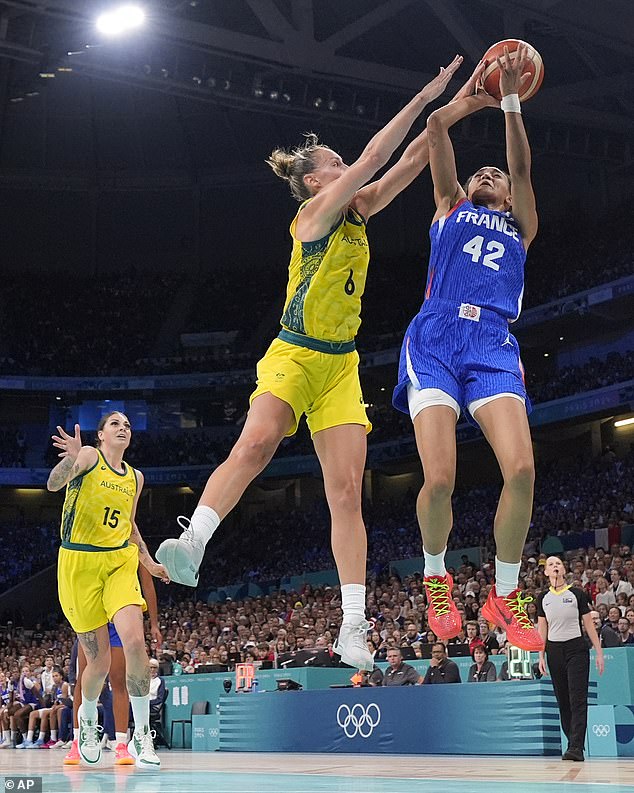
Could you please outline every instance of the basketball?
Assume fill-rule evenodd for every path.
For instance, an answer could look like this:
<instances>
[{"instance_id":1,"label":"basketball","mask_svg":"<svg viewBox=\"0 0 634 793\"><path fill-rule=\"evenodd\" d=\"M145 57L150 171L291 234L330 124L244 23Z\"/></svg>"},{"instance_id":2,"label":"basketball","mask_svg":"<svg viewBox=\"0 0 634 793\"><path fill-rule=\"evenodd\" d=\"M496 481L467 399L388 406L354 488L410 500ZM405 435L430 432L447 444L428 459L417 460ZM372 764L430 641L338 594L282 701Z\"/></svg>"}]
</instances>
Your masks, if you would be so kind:
<instances>
[{"instance_id":1,"label":"basketball","mask_svg":"<svg viewBox=\"0 0 634 793\"><path fill-rule=\"evenodd\" d=\"M536 49L526 42L515 39L507 39L494 44L488 49L483 58L486 65L482 77L482 87L490 95L501 101L499 82L500 75L496 57L504 57L504 46L508 47L511 60L515 60L518 48L521 44L527 44L528 48L526 71L530 73L530 77L525 80L520 89L519 98L523 103L535 95L542 84L544 73L543 61Z\"/></svg>"}]
</instances>

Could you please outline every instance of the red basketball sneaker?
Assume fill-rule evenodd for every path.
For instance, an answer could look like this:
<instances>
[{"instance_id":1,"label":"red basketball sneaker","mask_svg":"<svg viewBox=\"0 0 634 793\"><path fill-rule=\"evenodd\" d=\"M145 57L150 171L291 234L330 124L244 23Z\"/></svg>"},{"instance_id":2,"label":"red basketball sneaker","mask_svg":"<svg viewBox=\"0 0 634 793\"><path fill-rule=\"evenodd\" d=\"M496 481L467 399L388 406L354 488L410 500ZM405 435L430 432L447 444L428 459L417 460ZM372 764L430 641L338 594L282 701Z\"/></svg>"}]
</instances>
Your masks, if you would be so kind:
<instances>
[{"instance_id":1,"label":"red basketball sneaker","mask_svg":"<svg viewBox=\"0 0 634 793\"><path fill-rule=\"evenodd\" d=\"M432 575L424 578L424 585L426 590L428 605L427 615L429 627L440 640L448 640L457 636L462 627L462 619L452 598L453 580L450 574L446 573L444 576Z\"/></svg>"},{"instance_id":2,"label":"red basketball sneaker","mask_svg":"<svg viewBox=\"0 0 634 793\"><path fill-rule=\"evenodd\" d=\"M535 652L544 650L544 643L540 634L528 617L525 605L533 600L532 595L522 599L520 590L516 589L507 597L498 596L494 585L481 611L481 615L491 623L496 625L506 632L506 636L511 645L526 651Z\"/></svg>"}]
</instances>

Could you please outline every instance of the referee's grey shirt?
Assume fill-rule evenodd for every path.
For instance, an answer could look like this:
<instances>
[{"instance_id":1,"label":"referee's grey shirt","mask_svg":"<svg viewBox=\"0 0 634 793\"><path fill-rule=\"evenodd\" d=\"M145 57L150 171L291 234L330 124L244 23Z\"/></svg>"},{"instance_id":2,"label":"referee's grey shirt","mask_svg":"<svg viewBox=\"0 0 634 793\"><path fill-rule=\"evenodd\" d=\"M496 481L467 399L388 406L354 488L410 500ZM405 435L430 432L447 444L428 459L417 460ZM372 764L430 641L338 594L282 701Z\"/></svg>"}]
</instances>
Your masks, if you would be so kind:
<instances>
[{"instance_id":1,"label":"referee's grey shirt","mask_svg":"<svg viewBox=\"0 0 634 793\"><path fill-rule=\"evenodd\" d=\"M556 590L552 587L538 596L536 602L537 616L546 618L548 625L547 641L562 642L582 637L582 616L592 611L587 593L576 587L568 586L560 590Z\"/></svg>"}]
</instances>

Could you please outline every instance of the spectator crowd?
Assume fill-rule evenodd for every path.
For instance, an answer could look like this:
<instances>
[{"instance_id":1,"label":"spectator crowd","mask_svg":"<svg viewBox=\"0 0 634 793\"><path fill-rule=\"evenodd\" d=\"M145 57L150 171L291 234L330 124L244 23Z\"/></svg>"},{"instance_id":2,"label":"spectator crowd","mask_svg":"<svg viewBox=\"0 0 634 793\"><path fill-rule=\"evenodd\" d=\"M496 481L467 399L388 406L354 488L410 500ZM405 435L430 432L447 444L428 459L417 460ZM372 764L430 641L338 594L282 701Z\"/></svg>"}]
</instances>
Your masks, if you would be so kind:
<instances>
[{"instance_id":1,"label":"spectator crowd","mask_svg":"<svg viewBox=\"0 0 634 793\"><path fill-rule=\"evenodd\" d=\"M319 501L312 508L268 510L236 526L222 525L214 536L200 572L200 586L204 589L245 581L269 581L335 566L330 547L330 520L325 502ZM616 528L634 522L634 450L620 459L610 449L590 462L579 459L541 464L537 470L534 513L529 535L529 550L535 551L544 537L604 528ZM373 574L383 573L390 560L418 557L423 552L415 512L415 494L411 492L399 500L366 504L364 510L368 539L368 570ZM4 553L5 563L0 571L0 590L7 589L54 561L59 541L59 529L56 525L20 526L1 524L0 529L0 548ZM494 552L492 530L500 485L457 489L453 498L455 523L449 542L449 549L480 546L488 553ZM138 516L140 529L151 547L157 545L163 537L172 533L175 524L170 520L146 519L142 509ZM17 545L14 538L20 532L33 541ZM236 535L240 537L240 551L236 552Z\"/></svg>"},{"instance_id":2,"label":"spectator crowd","mask_svg":"<svg viewBox=\"0 0 634 793\"><path fill-rule=\"evenodd\" d=\"M134 432L130 449L127 456L133 464L141 469L149 467L207 465L211 469L226 459L241 430L245 412L238 409L234 400L228 398L218 426L193 429L166 430L155 432ZM634 379L634 351L630 350L625 353L611 352L604 361L594 358L582 365L562 367L555 375L543 380L528 376L528 388L533 404L544 402ZM369 439L369 445L412 438L412 426L409 417L393 408L385 392L383 401L369 404L368 415L374 427ZM26 444L24 432L0 428L0 467L24 467ZM295 436L282 441L276 455L281 456L314 454L314 450L306 425L302 422ZM55 448L48 443L42 464L51 468L58 461ZM84 443L94 443L94 436L89 433L84 433Z\"/></svg>"},{"instance_id":3,"label":"spectator crowd","mask_svg":"<svg viewBox=\"0 0 634 793\"><path fill-rule=\"evenodd\" d=\"M237 663L250 662L257 666L284 665L297 652L321 665L338 664L332 649L342 618L340 587L304 585L299 591L277 591L272 594L214 603L186 600L164 602L159 609L161 635L158 645L146 638L156 690L160 685L159 675L193 673L199 667L230 671ZM411 685L461 682L461 676L456 663L450 659L457 644L474 660L464 682L489 682L499 678L489 657L509 651L505 635L498 627L492 632L480 612L493 582L494 566L490 560L478 567L464 554L460 565L452 570L455 582L452 596L464 622L460 634L447 644L438 641L427 625L427 604L421 572L402 578L389 573L368 577L367 606L369 621L367 642L376 662L387 661L386 665L356 679L360 685ZM28 748L61 746L68 733L58 735L57 724L68 724L61 711L73 707L63 682L73 678L71 659L74 634L51 613L46 622L29 629L4 619L0 642L0 721L3 743L15 746L18 729L24 736ZM634 562L630 546L615 544L610 548L580 548L568 553L568 583L585 591L594 609L592 614L604 647L634 646ZM546 554L523 555L519 584L528 596L534 597L549 585L544 572ZM403 660L403 656L430 661L423 675ZM526 606L530 620L538 621L534 600ZM50 721L50 730L43 713L48 709L60 711ZM508 662L500 670L499 679L509 679ZM38 709L41 722L29 718ZM36 742L33 734L39 725L40 737ZM34 707L26 707L33 699Z\"/></svg>"},{"instance_id":4,"label":"spectator crowd","mask_svg":"<svg viewBox=\"0 0 634 793\"><path fill-rule=\"evenodd\" d=\"M59 291L57 276L6 278L0 303L0 374L65 375L86 376L227 371L252 367L276 331L285 288L286 268L275 265L246 269L233 262L230 267L217 267L202 283L190 282L194 296L182 321L174 323L174 331L164 327L179 289L188 284L185 275L112 274L97 283L92 279L74 279L72 292ZM634 273L632 225L618 212L590 223L578 213L543 226L529 254L526 269L525 307L536 306ZM367 284L359 345L362 352L399 345L404 330L422 302L428 249L427 245L414 255L373 259ZM210 349L181 347L180 333L236 331L235 343ZM20 299L28 290L29 300Z\"/></svg>"}]
</instances>

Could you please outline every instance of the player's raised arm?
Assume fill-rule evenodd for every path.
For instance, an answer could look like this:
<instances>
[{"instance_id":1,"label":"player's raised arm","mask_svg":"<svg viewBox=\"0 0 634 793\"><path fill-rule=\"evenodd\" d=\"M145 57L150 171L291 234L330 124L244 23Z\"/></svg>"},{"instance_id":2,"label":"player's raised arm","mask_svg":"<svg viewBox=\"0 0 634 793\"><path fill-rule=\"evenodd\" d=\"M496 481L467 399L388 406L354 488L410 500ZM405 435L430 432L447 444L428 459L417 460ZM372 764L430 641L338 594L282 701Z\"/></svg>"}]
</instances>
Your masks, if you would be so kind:
<instances>
[{"instance_id":1,"label":"player's raised arm","mask_svg":"<svg viewBox=\"0 0 634 793\"><path fill-rule=\"evenodd\" d=\"M430 116L427 123L430 165L434 187L434 194L437 210L434 221L446 213L465 194L458 181L454 150L449 134L449 128L466 116L488 106L499 107L498 101L481 90L474 95L462 97L435 111Z\"/></svg>"},{"instance_id":2,"label":"player's raised arm","mask_svg":"<svg viewBox=\"0 0 634 793\"><path fill-rule=\"evenodd\" d=\"M320 187L318 171L303 177L308 185L320 188L315 196L300 214L297 224L297 234L299 239L307 241L321 238L328 233L341 214L342 209L350 203L359 189L382 167L386 164L398 146L403 142L413 123L430 101L438 97L445 89L451 77L462 61L462 56L456 56L450 65L444 69L411 100L392 120L371 139L358 159L350 167L345 166L339 157L332 152L324 150L323 164L344 169L344 173L338 178ZM329 162L328 155L332 155Z\"/></svg>"},{"instance_id":3,"label":"player's raised arm","mask_svg":"<svg viewBox=\"0 0 634 793\"><path fill-rule=\"evenodd\" d=\"M537 233L538 223L535 197L531 181L531 152L522 118L519 97L519 91L523 81L531 74L525 71L528 63L527 53L528 49L527 45L520 45L515 59L511 60L508 47L504 47L504 56L496 59L500 73L500 92L503 98L502 105L505 115L507 161L511 180L512 204L512 212L519 224L525 249L529 247Z\"/></svg>"},{"instance_id":4,"label":"player's raised arm","mask_svg":"<svg viewBox=\"0 0 634 793\"><path fill-rule=\"evenodd\" d=\"M47 482L47 489L54 492L59 491L72 479L88 470L96 463L98 456L96 449L90 446L82 446L79 424L76 424L72 436L65 432L63 428L59 426L57 428L59 435L52 435L53 445L62 450L59 455L62 459L50 472Z\"/></svg>"},{"instance_id":5,"label":"player's raised arm","mask_svg":"<svg viewBox=\"0 0 634 793\"><path fill-rule=\"evenodd\" d=\"M428 133L426 128L408 145L398 162L379 179L361 188L357 193L353 202L353 206L366 220L383 209L419 175L429 163L429 156ZM475 93L477 84L484 69L484 63L480 62L476 67L473 73L452 99L450 104ZM452 64L441 72L446 75L457 70L458 65Z\"/></svg>"}]
</instances>

